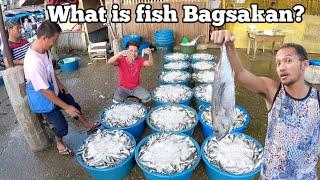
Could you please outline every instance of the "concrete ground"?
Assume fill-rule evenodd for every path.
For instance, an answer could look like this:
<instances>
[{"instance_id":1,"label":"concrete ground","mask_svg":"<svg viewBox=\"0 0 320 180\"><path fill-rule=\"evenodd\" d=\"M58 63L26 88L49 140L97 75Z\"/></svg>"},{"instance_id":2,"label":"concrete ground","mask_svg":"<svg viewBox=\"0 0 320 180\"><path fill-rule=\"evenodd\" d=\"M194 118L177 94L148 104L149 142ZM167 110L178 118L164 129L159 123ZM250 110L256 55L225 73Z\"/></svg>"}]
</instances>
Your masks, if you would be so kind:
<instances>
[{"instance_id":1,"label":"concrete ground","mask_svg":"<svg viewBox=\"0 0 320 180\"><path fill-rule=\"evenodd\" d=\"M90 177L79 165L74 158L67 158L59 155L54 145L42 152L34 153L30 150L22 132L16 119L4 86L0 86L0 93L0 179L53 179L57 180L62 179L90 179ZM117 87L117 72L115 67L107 65L102 61L91 64L86 54L77 54L82 56L80 69L75 72L68 74L58 72L58 76L81 105L84 113L90 121L94 121L98 120L99 111L109 103L112 98L114 89ZM245 132L259 140L263 145L266 132L267 122L267 110L263 99L259 96L250 92L243 88L236 86L236 101L247 108L253 118ZM274 56L268 51L264 53L258 51L256 61L249 61L250 56L247 55L245 49L238 49L239 55L243 64L247 69L255 74L276 78ZM84 130L80 125L69 118L69 133L64 139L66 145L75 151L82 143L86 137ZM151 91L158 85L157 76L161 71L162 60L162 56L156 56L155 65L154 67L144 69L142 73L143 80L141 85ZM193 179L207 179L202 161L193 175ZM131 173L126 179L144 179L144 176L136 164ZM201 129L198 125L193 136L200 144L203 140ZM208 52L219 55L218 49L209 49ZM311 58L320 57L320 54L310 54ZM150 128L145 129L145 135L150 134Z\"/></svg>"}]
</instances>

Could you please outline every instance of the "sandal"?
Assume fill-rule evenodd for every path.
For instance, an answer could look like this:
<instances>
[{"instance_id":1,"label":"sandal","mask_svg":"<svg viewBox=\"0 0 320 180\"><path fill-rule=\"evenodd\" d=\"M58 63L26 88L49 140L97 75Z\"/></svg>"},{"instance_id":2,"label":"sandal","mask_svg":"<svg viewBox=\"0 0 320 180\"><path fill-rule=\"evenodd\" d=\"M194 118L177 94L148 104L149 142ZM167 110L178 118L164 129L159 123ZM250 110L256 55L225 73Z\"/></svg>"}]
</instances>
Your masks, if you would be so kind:
<instances>
[{"instance_id":1,"label":"sandal","mask_svg":"<svg viewBox=\"0 0 320 180\"><path fill-rule=\"evenodd\" d=\"M63 156L73 156L74 154L74 152L68 148L66 147L62 150L58 150L59 154Z\"/></svg>"},{"instance_id":2,"label":"sandal","mask_svg":"<svg viewBox=\"0 0 320 180\"><path fill-rule=\"evenodd\" d=\"M92 125L94 126L89 130L87 131L87 135L90 135L94 133L98 130L101 125L101 123L100 122L96 122Z\"/></svg>"}]
</instances>

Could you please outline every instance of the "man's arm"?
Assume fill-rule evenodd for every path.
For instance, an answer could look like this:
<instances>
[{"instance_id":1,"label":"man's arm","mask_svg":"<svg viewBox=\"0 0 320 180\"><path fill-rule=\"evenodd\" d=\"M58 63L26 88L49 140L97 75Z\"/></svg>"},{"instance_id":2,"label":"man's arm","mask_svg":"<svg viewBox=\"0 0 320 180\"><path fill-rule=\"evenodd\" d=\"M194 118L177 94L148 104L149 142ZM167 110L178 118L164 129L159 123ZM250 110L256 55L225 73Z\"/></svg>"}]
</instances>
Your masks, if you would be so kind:
<instances>
[{"instance_id":1,"label":"man's arm","mask_svg":"<svg viewBox=\"0 0 320 180\"><path fill-rule=\"evenodd\" d=\"M223 30L221 31L214 31L211 36L211 40L212 40L217 44L221 44L225 43L227 50L228 56L232 67L235 73L235 80L241 85L251 91L255 93L257 93L265 97L266 101L271 104L273 100L273 98L277 90L279 84L277 82L266 77L260 77L255 75L248 71L243 67L241 63L234 44L235 38L229 31Z\"/></svg>"},{"instance_id":2,"label":"man's arm","mask_svg":"<svg viewBox=\"0 0 320 180\"><path fill-rule=\"evenodd\" d=\"M20 59L22 60L15 60L13 61L14 65L23 65L24 63L24 59Z\"/></svg>"},{"instance_id":3,"label":"man's arm","mask_svg":"<svg viewBox=\"0 0 320 180\"><path fill-rule=\"evenodd\" d=\"M5 67L5 68L9 68L9 64L7 58L5 56L3 60Z\"/></svg>"},{"instance_id":4,"label":"man's arm","mask_svg":"<svg viewBox=\"0 0 320 180\"><path fill-rule=\"evenodd\" d=\"M107 63L111 65L116 65L117 62L120 57L121 56L122 56L124 52L120 52L118 53L112 57L108 60L106 60L106 64Z\"/></svg>"},{"instance_id":5,"label":"man's arm","mask_svg":"<svg viewBox=\"0 0 320 180\"><path fill-rule=\"evenodd\" d=\"M151 49L149 48L143 50L145 54L147 54L149 57L150 58L146 61L144 61L143 66L148 67L149 66L153 66L154 65L154 61Z\"/></svg>"},{"instance_id":6,"label":"man's arm","mask_svg":"<svg viewBox=\"0 0 320 180\"><path fill-rule=\"evenodd\" d=\"M55 74L55 78L58 86L59 91L65 90L64 91L67 95L68 91L67 89L62 82L58 79L56 75Z\"/></svg>"},{"instance_id":7,"label":"man's arm","mask_svg":"<svg viewBox=\"0 0 320 180\"><path fill-rule=\"evenodd\" d=\"M15 65L23 65L24 64L24 60L23 59L21 60L14 60L13 63ZM9 66L9 65L8 61L6 57L4 57L4 64L7 69Z\"/></svg>"},{"instance_id":8,"label":"man's arm","mask_svg":"<svg viewBox=\"0 0 320 180\"><path fill-rule=\"evenodd\" d=\"M48 89L41 89L40 91L42 92L44 96L45 96L52 102L56 105L60 107L66 111L70 116L75 117L79 117L81 114L76 108L72 106L67 104L58 97L56 95L52 90Z\"/></svg>"}]
</instances>

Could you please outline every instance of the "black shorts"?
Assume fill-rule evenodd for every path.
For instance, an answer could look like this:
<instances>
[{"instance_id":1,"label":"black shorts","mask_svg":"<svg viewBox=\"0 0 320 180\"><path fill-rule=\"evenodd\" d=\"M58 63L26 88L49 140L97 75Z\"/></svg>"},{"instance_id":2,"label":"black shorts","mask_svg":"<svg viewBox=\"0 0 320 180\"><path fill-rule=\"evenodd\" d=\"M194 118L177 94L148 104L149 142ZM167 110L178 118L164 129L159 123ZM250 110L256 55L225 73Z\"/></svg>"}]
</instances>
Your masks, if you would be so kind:
<instances>
[{"instance_id":1,"label":"black shorts","mask_svg":"<svg viewBox=\"0 0 320 180\"><path fill-rule=\"evenodd\" d=\"M61 138L66 135L68 134L68 125L65 118L60 110L62 109L58 106L55 106L55 107L51 112L42 114L46 119L47 117L47 121L54 126L54 132L56 136ZM81 112L81 108L79 104L76 102L75 101L71 94L67 94L63 92L59 92L58 97L67 104L74 106L77 109ZM77 119L79 118L74 118Z\"/></svg>"}]
</instances>

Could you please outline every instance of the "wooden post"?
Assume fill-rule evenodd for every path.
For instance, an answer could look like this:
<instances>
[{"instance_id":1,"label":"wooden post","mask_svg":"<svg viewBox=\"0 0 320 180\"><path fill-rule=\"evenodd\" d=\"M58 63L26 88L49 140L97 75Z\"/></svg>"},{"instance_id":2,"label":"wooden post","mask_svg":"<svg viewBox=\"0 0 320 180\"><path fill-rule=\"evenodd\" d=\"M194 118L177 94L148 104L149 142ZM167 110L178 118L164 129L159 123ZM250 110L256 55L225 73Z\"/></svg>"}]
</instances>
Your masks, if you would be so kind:
<instances>
[{"instance_id":1,"label":"wooden post","mask_svg":"<svg viewBox=\"0 0 320 180\"><path fill-rule=\"evenodd\" d=\"M112 26L111 21L111 10L113 2L108 0L105 0L105 7L107 10L108 17L108 21L109 21L111 26ZM111 29L109 25L108 27L108 34L107 32L108 36L109 42L112 42L114 40L114 36L110 33L111 31Z\"/></svg>"},{"instance_id":2,"label":"wooden post","mask_svg":"<svg viewBox=\"0 0 320 180\"><path fill-rule=\"evenodd\" d=\"M32 151L35 152L43 150L47 148L50 144L48 136L45 132L44 128L41 126L39 117L34 113L30 111L27 98L25 94L25 82L23 68L22 66L17 66L6 69L3 73L3 78L5 85L9 98L17 119L29 146Z\"/></svg>"},{"instance_id":3,"label":"wooden post","mask_svg":"<svg viewBox=\"0 0 320 180\"><path fill-rule=\"evenodd\" d=\"M122 24L123 23L116 23L115 26L116 36L121 39L123 37ZM122 6L121 0L114 0L114 3L117 3L119 6L121 10ZM133 19L132 21L134 21Z\"/></svg>"},{"instance_id":4,"label":"wooden post","mask_svg":"<svg viewBox=\"0 0 320 180\"><path fill-rule=\"evenodd\" d=\"M13 64L12 55L9 50L8 41L4 33L4 26L1 5L0 6L0 31L3 38L2 38L4 45L4 50L7 56L6 56L9 66L3 73L3 78L4 82L9 98L17 119L31 150L34 152L40 151L45 149L51 144L48 137L40 123L39 118L36 114L30 111L28 104L27 98L25 94L25 81L24 74L22 66L18 66L14 67Z\"/></svg>"},{"instance_id":5,"label":"wooden post","mask_svg":"<svg viewBox=\"0 0 320 180\"><path fill-rule=\"evenodd\" d=\"M10 67L14 65L13 62L12 54L10 50L9 49L8 39L5 31L3 18L2 9L2 4L0 4L0 29L1 37L2 37L1 39L3 44L4 52L6 55L6 59L5 59Z\"/></svg>"},{"instance_id":6,"label":"wooden post","mask_svg":"<svg viewBox=\"0 0 320 180\"><path fill-rule=\"evenodd\" d=\"M105 5L107 10L107 13L110 14L110 15L107 16L109 21L108 30L108 34L109 42L111 43L114 54L117 54L120 50L120 40L122 33L120 36L118 31L114 32L114 27L120 26L121 24L122 23L118 24L119 25L110 22L111 20L111 12L112 4L116 2L110 1L105 1ZM117 3L120 5L120 2Z\"/></svg>"}]
</instances>

